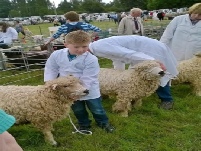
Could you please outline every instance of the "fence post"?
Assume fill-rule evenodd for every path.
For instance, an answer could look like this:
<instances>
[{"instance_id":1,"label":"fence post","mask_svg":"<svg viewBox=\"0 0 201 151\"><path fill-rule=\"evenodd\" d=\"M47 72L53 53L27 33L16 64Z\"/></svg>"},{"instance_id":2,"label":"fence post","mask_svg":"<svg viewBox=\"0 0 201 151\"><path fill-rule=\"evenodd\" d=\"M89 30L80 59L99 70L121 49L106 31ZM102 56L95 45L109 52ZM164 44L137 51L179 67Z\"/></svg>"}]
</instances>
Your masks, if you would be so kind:
<instances>
[{"instance_id":1,"label":"fence post","mask_svg":"<svg viewBox=\"0 0 201 151\"><path fill-rule=\"evenodd\" d=\"M4 61L3 55L1 49L0 50L0 69L1 69L5 70L6 68Z\"/></svg>"}]
</instances>

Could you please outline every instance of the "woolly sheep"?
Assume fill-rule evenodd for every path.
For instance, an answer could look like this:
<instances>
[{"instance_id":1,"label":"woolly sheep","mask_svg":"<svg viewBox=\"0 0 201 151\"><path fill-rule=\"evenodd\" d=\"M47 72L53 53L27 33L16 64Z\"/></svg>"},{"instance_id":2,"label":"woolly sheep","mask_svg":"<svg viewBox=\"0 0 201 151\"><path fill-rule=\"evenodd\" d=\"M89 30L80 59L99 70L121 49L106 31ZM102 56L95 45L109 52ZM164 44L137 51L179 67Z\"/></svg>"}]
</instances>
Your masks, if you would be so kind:
<instances>
[{"instance_id":1,"label":"woolly sheep","mask_svg":"<svg viewBox=\"0 0 201 151\"><path fill-rule=\"evenodd\" d=\"M141 104L141 99L149 96L156 91L160 84L160 80L163 75L165 74L158 63L155 61L144 61L136 65L134 69L123 70L119 70L102 68L100 71L99 77L101 94L103 95L116 96L116 101L113 105L112 107L113 111L119 112L121 116L126 117L128 116L128 112L129 110L130 112L132 104L134 107L142 105Z\"/></svg>"},{"instance_id":2,"label":"woolly sheep","mask_svg":"<svg viewBox=\"0 0 201 151\"><path fill-rule=\"evenodd\" d=\"M45 140L53 145L57 145L57 143L54 139L53 135L50 130L53 130L52 124L57 121L65 118L70 111L70 108L74 101L87 94L88 94L88 90L83 87L78 79L72 76L65 77L60 77L54 80L46 82L46 85L36 86L13 86L15 85L7 86L0 86L0 108L4 110L8 113L12 115L16 118L16 123L18 124L28 122L32 123L35 127L42 131L45 137Z\"/></svg>"},{"instance_id":3,"label":"woolly sheep","mask_svg":"<svg viewBox=\"0 0 201 151\"><path fill-rule=\"evenodd\" d=\"M191 84L193 88L193 92L198 96L201 96L201 53L197 53L199 54L195 54L195 56L193 58L179 62L178 68L179 74L176 79L173 80L173 84L177 84L187 82Z\"/></svg>"}]
</instances>

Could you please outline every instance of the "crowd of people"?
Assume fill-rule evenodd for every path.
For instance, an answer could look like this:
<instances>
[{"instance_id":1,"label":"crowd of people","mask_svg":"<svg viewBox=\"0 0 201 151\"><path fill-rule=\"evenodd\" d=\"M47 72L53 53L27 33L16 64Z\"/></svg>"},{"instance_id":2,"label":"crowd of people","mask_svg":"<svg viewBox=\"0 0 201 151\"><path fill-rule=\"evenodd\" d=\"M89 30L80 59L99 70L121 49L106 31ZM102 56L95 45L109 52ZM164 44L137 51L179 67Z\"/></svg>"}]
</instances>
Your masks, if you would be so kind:
<instances>
[{"instance_id":1,"label":"crowd of people","mask_svg":"<svg viewBox=\"0 0 201 151\"><path fill-rule=\"evenodd\" d=\"M86 96L75 101L72 107L73 112L77 118L79 130L89 130L91 127L91 122L87 109L88 108L99 127L111 133L116 129L110 124L109 119L103 106L101 103L102 100L99 86L98 75L100 69L97 56L110 59L113 61L114 69L121 70L125 70L125 64L130 64L130 68L136 65L135 64L145 60L157 60L159 63L162 69L168 71L173 76L179 74L177 70L177 62L191 58L192 58L194 53L201 52L201 3L196 3L189 8L188 14L175 17L168 25L159 41L154 39L143 36L143 24L141 18L142 10L139 8L131 8L129 16L123 16L119 23L118 30L119 36L115 36L99 40L91 43L91 38L87 32L91 30L95 35L99 33L101 29L91 24L79 21L79 16L76 12L72 11L65 14L66 23L60 26L58 30L45 45L60 37L61 34L66 34L65 39L64 48L53 52L47 60L44 71L44 82L52 80L60 76L71 74L80 79L85 87L89 90L89 94ZM173 109L174 102L170 90L170 83L171 77L165 77L161 79L160 86L156 92L161 102L159 108L167 110ZM18 24L16 24L17 31L13 28L1 23L0 24L1 29L0 36L0 43L4 43L17 39L18 32L22 32L23 28ZM5 142L8 133L4 133L7 129L1 129L4 121L0 123L0 144L4 143L0 147L12 147ZM12 138L12 143L19 149L14 149L15 151L22 150ZM0 110L4 115L4 116L8 116ZM4 118L0 118L1 121Z\"/></svg>"}]
</instances>

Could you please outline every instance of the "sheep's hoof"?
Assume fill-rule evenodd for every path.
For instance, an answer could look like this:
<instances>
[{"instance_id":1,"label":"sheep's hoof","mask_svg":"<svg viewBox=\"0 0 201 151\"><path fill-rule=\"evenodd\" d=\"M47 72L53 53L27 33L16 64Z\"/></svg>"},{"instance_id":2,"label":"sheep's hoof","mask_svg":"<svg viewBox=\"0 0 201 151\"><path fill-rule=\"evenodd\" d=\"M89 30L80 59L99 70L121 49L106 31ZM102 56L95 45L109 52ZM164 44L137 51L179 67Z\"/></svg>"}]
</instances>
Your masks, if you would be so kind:
<instances>
[{"instance_id":1,"label":"sheep's hoof","mask_svg":"<svg viewBox=\"0 0 201 151\"><path fill-rule=\"evenodd\" d=\"M201 92L197 92L199 93L196 93L196 96L201 96Z\"/></svg>"},{"instance_id":2,"label":"sheep's hoof","mask_svg":"<svg viewBox=\"0 0 201 151\"><path fill-rule=\"evenodd\" d=\"M128 117L128 113L123 112L119 114L121 115L119 116L124 117Z\"/></svg>"},{"instance_id":3,"label":"sheep's hoof","mask_svg":"<svg viewBox=\"0 0 201 151\"><path fill-rule=\"evenodd\" d=\"M51 145L54 147L59 147L60 145L60 143L55 142Z\"/></svg>"}]
</instances>

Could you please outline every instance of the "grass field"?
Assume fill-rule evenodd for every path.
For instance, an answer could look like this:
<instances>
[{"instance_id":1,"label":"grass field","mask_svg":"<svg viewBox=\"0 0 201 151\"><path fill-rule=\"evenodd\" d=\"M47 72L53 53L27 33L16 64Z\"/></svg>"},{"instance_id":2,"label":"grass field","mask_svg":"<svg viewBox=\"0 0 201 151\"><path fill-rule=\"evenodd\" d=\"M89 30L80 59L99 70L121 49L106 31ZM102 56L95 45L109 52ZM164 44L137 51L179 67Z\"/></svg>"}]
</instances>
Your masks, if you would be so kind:
<instances>
[{"instance_id":1,"label":"grass field","mask_svg":"<svg viewBox=\"0 0 201 151\"><path fill-rule=\"evenodd\" d=\"M201 150L201 102L201 98L192 94L192 89L189 84L172 85L172 92L175 102L173 111L166 111L158 108L157 106L160 101L155 94L143 100L142 107L131 111L128 118L123 118L112 112L111 108L115 100L111 99L103 99L103 104L109 117L110 121L116 128L115 133L109 134L97 127L94 121L92 123L92 129L93 135L72 134L73 128L68 118L54 124L55 131L53 133L56 139L61 145L57 147L53 147L45 143L42 133L30 125L25 125L13 126L9 131L16 139L25 151L112 151L110 150L119 151L197 151ZM32 25L27 27L35 34L40 34L39 26L40 26L42 33L46 36L50 35L47 26L52 26L52 24L40 24L40 25ZM94 22L93 24L105 30L109 28L116 30L117 26L112 22ZM41 75L35 79L33 79L19 83L24 85L28 84L35 85L43 83L43 77ZM111 61L104 59L100 59L99 62L102 67L111 67ZM157 26L161 24L167 24L168 21L160 22L147 21L145 24L149 24ZM74 122L76 123L76 120L72 113L71 114Z\"/></svg>"}]
</instances>

